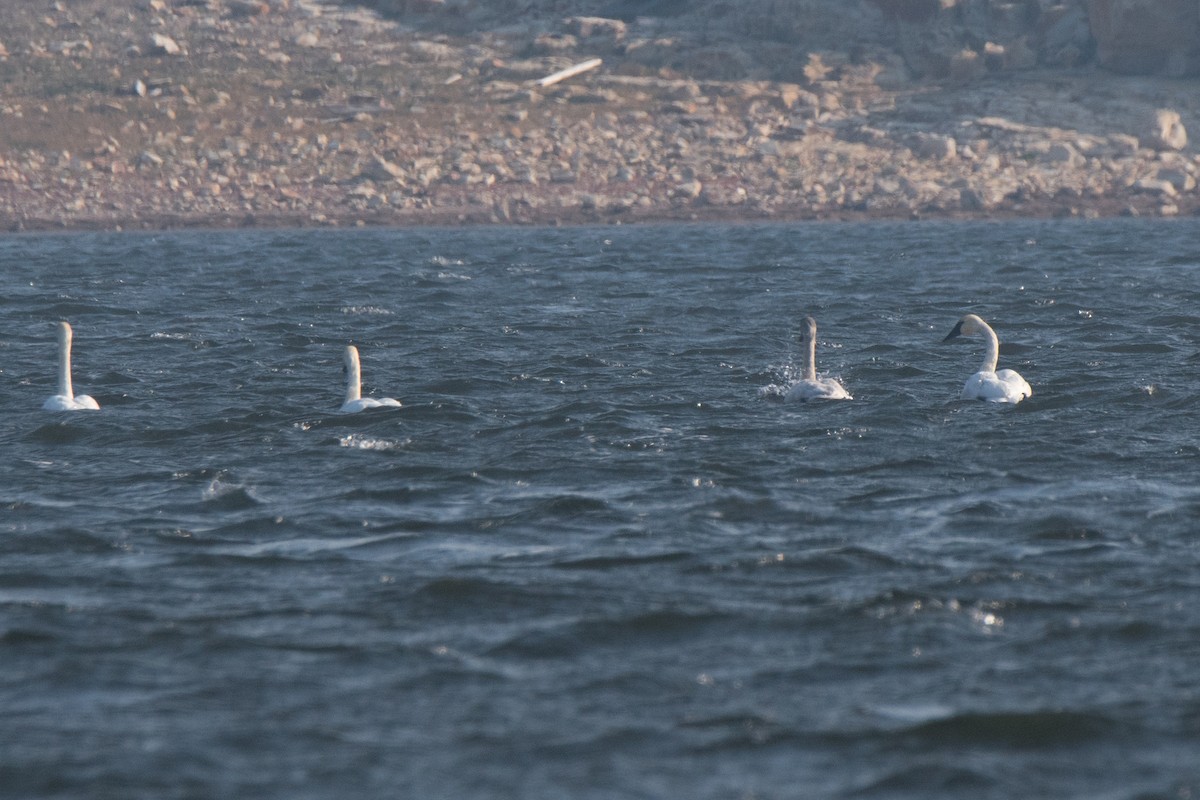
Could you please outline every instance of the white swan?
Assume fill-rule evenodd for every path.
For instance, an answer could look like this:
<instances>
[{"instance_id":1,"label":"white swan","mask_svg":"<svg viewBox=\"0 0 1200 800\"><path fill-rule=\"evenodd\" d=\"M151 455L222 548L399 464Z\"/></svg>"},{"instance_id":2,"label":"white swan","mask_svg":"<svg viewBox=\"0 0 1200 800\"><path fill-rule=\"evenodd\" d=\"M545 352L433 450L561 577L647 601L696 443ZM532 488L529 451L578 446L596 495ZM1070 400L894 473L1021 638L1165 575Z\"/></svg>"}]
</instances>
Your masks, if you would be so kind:
<instances>
[{"instance_id":1,"label":"white swan","mask_svg":"<svg viewBox=\"0 0 1200 800\"><path fill-rule=\"evenodd\" d=\"M358 351L355 346L350 345L345 348L344 355L344 370L347 382L345 400L340 409L341 413L355 413L369 408L384 407L400 407L402 403L392 398L362 398L361 393L361 369Z\"/></svg>"},{"instance_id":2,"label":"white swan","mask_svg":"<svg viewBox=\"0 0 1200 800\"><path fill-rule=\"evenodd\" d=\"M980 334L984 336L987 344L986 354L980 370L966 380L961 399L976 399L1004 403L1017 403L1032 395L1032 389L1026 380L1015 371L1008 369L996 371L999 351L999 340L992 328L979 316L970 313L961 319L943 341L948 341L962 335Z\"/></svg>"},{"instance_id":3,"label":"white swan","mask_svg":"<svg viewBox=\"0 0 1200 800\"><path fill-rule=\"evenodd\" d=\"M46 399L41 407L45 410L56 411L97 410L100 408L96 400L87 395L75 395L73 391L71 369L71 351L73 334L71 326L64 321L59 323L57 328L58 360L57 393Z\"/></svg>"},{"instance_id":4,"label":"white swan","mask_svg":"<svg viewBox=\"0 0 1200 800\"><path fill-rule=\"evenodd\" d=\"M854 399L837 380L832 378L817 378L815 366L816 321L810 315L803 320L800 338L801 343L805 345L804 356L804 377L790 387L785 397L785 401L805 401L813 399L846 400Z\"/></svg>"}]
</instances>

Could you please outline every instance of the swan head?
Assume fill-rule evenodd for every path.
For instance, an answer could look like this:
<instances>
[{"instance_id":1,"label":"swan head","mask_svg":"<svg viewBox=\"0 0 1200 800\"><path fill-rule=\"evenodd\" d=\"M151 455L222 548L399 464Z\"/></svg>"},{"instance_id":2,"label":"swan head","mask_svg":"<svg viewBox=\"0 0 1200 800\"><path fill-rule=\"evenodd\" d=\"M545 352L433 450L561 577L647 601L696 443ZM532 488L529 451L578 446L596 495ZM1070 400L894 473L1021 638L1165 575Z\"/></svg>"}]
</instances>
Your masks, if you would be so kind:
<instances>
[{"instance_id":1,"label":"swan head","mask_svg":"<svg viewBox=\"0 0 1200 800\"><path fill-rule=\"evenodd\" d=\"M60 321L57 326L56 334L58 345L62 348L69 347L72 341L73 333L72 329L69 323L65 321Z\"/></svg>"},{"instance_id":2,"label":"swan head","mask_svg":"<svg viewBox=\"0 0 1200 800\"><path fill-rule=\"evenodd\" d=\"M810 342L815 340L817 327L815 319L811 316L806 316L801 322L800 331L798 335L798 340L802 343Z\"/></svg>"},{"instance_id":3,"label":"swan head","mask_svg":"<svg viewBox=\"0 0 1200 800\"><path fill-rule=\"evenodd\" d=\"M944 342L949 341L963 335L972 335L990 328L982 318L974 314L967 314L961 318L952 330L942 341Z\"/></svg>"}]
</instances>

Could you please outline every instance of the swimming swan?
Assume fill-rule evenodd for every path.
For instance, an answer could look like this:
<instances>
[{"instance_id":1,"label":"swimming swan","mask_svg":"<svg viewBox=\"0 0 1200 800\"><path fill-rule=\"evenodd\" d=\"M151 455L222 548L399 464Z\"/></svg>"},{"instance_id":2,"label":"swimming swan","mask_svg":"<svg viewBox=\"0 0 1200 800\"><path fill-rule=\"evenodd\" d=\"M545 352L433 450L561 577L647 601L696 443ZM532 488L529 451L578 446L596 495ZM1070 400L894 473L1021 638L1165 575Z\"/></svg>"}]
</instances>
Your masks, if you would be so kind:
<instances>
[{"instance_id":1,"label":"swimming swan","mask_svg":"<svg viewBox=\"0 0 1200 800\"><path fill-rule=\"evenodd\" d=\"M384 407L401 407L401 402L391 398L362 398L361 393L361 369L358 351L355 346L350 345L345 348L344 355L344 368L347 382L345 400L340 409L341 413L355 413L369 408Z\"/></svg>"},{"instance_id":2,"label":"swimming swan","mask_svg":"<svg viewBox=\"0 0 1200 800\"><path fill-rule=\"evenodd\" d=\"M789 388L785 397L786 401L805 401L813 399L842 400L854 399L835 378L817 378L815 366L816 323L812 316L804 318L800 338L801 343L805 345L804 357L804 377Z\"/></svg>"},{"instance_id":3,"label":"swimming swan","mask_svg":"<svg viewBox=\"0 0 1200 800\"><path fill-rule=\"evenodd\" d=\"M961 399L975 399L1003 403L1017 403L1032 395L1032 389L1025 379L1015 371L1008 369L996 371L1000 341L992 328L981 318L973 314L964 315L942 342L949 341L961 335L982 334L987 342L986 354L980 370L966 380Z\"/></svg>"},{"instance_id":4,"label":"swimming swan","mask_svg":"<svg viewBox=\"0 0 1200 800\"><path fill-rule=\"evenodd\" d=\"M43 410L58 411L99 410L99 405L96 400L87 395L75 395L73 391L71 369L71 350L73 334L71 327L66 321L58 323L57 332L58 354L58 380L57 393L45 400L42 406Z\"/></svg>"}]
</instances>

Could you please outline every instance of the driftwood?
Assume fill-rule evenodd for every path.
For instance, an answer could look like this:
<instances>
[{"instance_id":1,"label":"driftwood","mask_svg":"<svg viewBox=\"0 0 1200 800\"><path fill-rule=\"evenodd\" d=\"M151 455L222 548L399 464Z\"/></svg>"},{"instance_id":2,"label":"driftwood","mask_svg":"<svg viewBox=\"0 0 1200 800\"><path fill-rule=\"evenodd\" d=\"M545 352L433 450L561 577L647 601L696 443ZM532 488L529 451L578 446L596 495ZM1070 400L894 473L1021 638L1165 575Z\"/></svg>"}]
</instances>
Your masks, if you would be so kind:
<instances>
[{"instance_id":1,"label":"driftwood","mask_svg":"<svg viewBox=\"0 0 1200 800\"><path fill-rule=\"evenodd\" d=\"M536 84L541 87L547 87L566 79L570 78L582 73L599 67L603 62L601 58L594 58L589 60L579 63L554 73L536 81Z\"/></svg>"}]
</instances>

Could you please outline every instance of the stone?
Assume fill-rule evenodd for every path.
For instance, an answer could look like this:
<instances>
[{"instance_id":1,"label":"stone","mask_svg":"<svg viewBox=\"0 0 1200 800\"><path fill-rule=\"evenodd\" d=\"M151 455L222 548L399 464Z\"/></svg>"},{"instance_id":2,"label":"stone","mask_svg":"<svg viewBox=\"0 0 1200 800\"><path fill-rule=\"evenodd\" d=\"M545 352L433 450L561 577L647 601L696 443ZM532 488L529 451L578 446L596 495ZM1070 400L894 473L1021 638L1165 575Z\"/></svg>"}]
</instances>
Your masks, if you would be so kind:
<instances>
[{"instance_id":1,"label":"stone","mask_svg":"<svg viewBox=\"0 0 1200 800\"><path fill-rule=\"evenodd\" d=\"M1138 138L1134 136L1126 134L1115 134L1108 137L1106 141L1111 152L1118 157L1131 157L1137 154L1140 144Z\"/></svg>"},{"instance_id":2,"label":"stone","mask_svg":"<svg viewBox=\"0 0 1200 800\"><path fill-rule=\"evenodd\" d=\"M269 13L270 7L268 3L261 0L226 0L226 9L229 16L233 18L247 18L259 16Z\"/></svg>"},{"instance_id":3,"label":"stone","mask_svg":"<svg viewBox=\"0 0 1200 800\"><path fill-rule=\"evenodd\" d=\"M960 83L969 83L984 75L986 71L985 59L969 48L964 48L950 57L949 66L949 76L951 80Z\"/></svg>"},{"instance_id":4,"label":"stone","mask_svg":"<svg viewBox=\"0 0 1200 800\"><path fill-rule=\"evenodd\" d=\"M678 55L680 48L679 43L669 38L659 38L652 40L631 41L626 47L625 54L627 59L636 64L655 69L662 68L671 62Z\"/></svg>"},{"instance_id":5,"label":"stone","mask_svg":"<svg viewBox=\"0 0 1200 800\"><path fill-rule=\"evenodd\" d=\"M89 54L93 49L92 43L87 39L80 40L58 41L50 43L48 48L49 52L59 55L68 56L77 56Z\"/></svg>"},{"instance_id":6,"label":"stone","mask_svg":"<svg viewBox=\"0 0 1200 800\"><path fill-rule=\"evenodd\" d=\"M832 112L842 110L842 105L841 98L836 94L832 92L825 92L820 95L819 100L819 106L822 111Z\"/></svg>"},{"instance_id":7,"label":"stone","mask_svg":"<svg viewBox=\"0 0 1200 800\"><path fill-rule=\"evenodd\" d=\"M1133 184L1133 188L1139 191L1148 193L1157 194L1165 198L1173 198L1177 196L1178 192L1173 184L1166 180L1162 180L1155 178L1141 178Z\"/></svg>"},{"instance_id":8,"label":"stone","mask_svg":"<svg viewBox=\"0 0 1200 800\"><path fill-rule=\"evenodd\" d=\"M1082 155L1075 147L1068 143L1062 142L1055 142L1049 147L1044 156L1044 160L1070 168L1076 168L1087 162Z\"/></svg>"},{"instance_id":9,"label":"stone","mask_svg":"<svg viewBox=\"0 0 1200 800\"><path fill-rule=\"evenodd\" d=\"M810 53L806 64L803 69L803 73L807 81L811 84L820 82L826 80L832 72L832 68L824 63L824 61L819 53Z\"/></svg>"},{"instance_id":10,"label":"stone","mask_svg":"<svg viewBox=\"0 0 1200 800\"><path fill-rule=\"evenodd\" d=\"M920 158L939 161L953 159L957 153L957 146L955 140L951 137L935 134L921 134L917 136L913 151Z\"/></svg>"},{"instance_id":11,"label":"stone","mask_svg":"<svg viewBox=\"0 0 1200 800\"><path fill-rule=\"evenodd\" d=\"M959 190L959 206L965 211L980 211L985 210L986 205L982 196L975 189L968 187Z\"/></svg>"},{"instance_id":12,"label":"stone","mask_svg":"<svg viewBox=\"0 0 1200 800\"><path fill-rule=\"evenodd\" d=\"M1007 44L1004 53L1004 69L1017 71L1036 69L1038 56L1036 52L1024 37L1020 37Z\"/></svg>"},{"instance_id":13,"label":"stone","mask_svg":"<svg viewBox=\"0 0 1200 800\"><path fill-rule=\"evenodd\" d=\"M578 41L575 36L568 34L546 33L537 36L533 42L533 48L536 52L548 55L568 53L578 48Z\"/></svg>"},{"instance_id":14,"label":"stone","mask_svg":"<svg viewBox=\"0 0 1200 800\"><path fill-rule=\"evenodd\" d=\"M1043 11L1041 24L1046 28L1042 37L1041 60L1045 65L1069 68L1079 66L1086 60L1086 55L1092 47L1092 38L1086 14L1082 7L1068 7L1060 3L1051 10Z\"/></svg>"},{"instance_id":15,"label":"stone","mask_svg":"<svg viewBox=\"0 0 1200 800\"><path fill-rule=\"evenodd\" d=\"M984 44L982 54L986 68L990 71L998 71L1006 68L1007 64L1007 49L1004 45L989 41Z\"/></svg>"},{"instance_id":16,"label":"stone","mask_svg":"<svg viewBox=\"0 0 1200 800\"><path fill-rule=\"evenodd\" d=\"M1159 170L1155 176L1158 181L1165 181L1171 184L1177 192L1188 192L1192 191L1196 188L1197 184L1196 178L1184 169L1177 167L1164 167Z\"/></svg>"},{"instance_id":17,"label":"stone","mask_svg":"<svg viewBox=\"0 0 1200 800\"><path fill-rule=\"evenodd\" d=\"M733 81L742 78L753 69L754 60L745 49L734 44L714 44L707 46L691 48L683 54L679 64L680 70L695 77L718 81Z\"/></svg>"},{"instance_id":18,"label":"stone","mask_svg":"<svg viewBox=\"0 0 1200 800\"><path fill-rule=\"evenodd\" d=\"M165 55L172 56L181 55L183 51L179 44L172 38L166 35L158 33L153 33L150 37L148 45L148 52L159 55Z\"/></svg>"},{"instance_id":19,"label":"stone","mask_svg":"<svg viewBox=\"0 0 1200 800\"><path fill-rule=\"evenodd\" d=\"M820 102L818 96L801 88L798 84L782 83L777 88L779 101L785 110L791 110L799 106L812 108L818 106Z\"/></svg>"},{"instance_id":20,"label":"stone","mask_svg":"<svg viewBox=\"0 0 1200 800\"><path fill-rule=\"evenodd\" d=\"M403 167L392 162L375 153L371 159L369 164L361 171L360 176L371 180L383 182L390 181L401 181L407 177L406 172Z\"/></svg>"},{"instance_id":21,"label":"stone","mask_svg":"<svg viewBox=\"0 0 1200 800\"><path fill-rule=\"evenodd\" d=\"M578 201L581 209L587 211L594 211L606 205L605 199L601 196L589 193L580 193L578 196Z\"/></svg>"},{"instance_id":22,"label":"stone","mask_svg":"<svg viewBox=\"0 0 1200 800\"><path fill-rule=\"evenodd\" d=\"M586 16L574 16L564 20L565 26L570 33L582 39L593 40L597 39L609 44L614 45L623 41L627 32L627 25L623 20Z\"/></svg>"},{"instance_id":23,"label":"stone","mask_svg":"<svg viewBox=\"0 0 1200 800\"><path fill-rule=\"evenodd\" d=\"M455 59L457 51L452 46L443 43L423 40L418 40L410 43L409 48L414 54L431 61L445 61Z\"/></svg>"},{"instance_id":24,"label":"stone","mask_svg":"<svg viewBox=\"0 0 1200 800\"><path fill-rule=\"evenodd\" d=\"M1169 150L1182 150L1187 144L1187 134L1178 112L1168 109L1160 109L1155 112L1147 133L1141 142L1144 147L1162 151Z\"/></svg>"}]
</instances>

